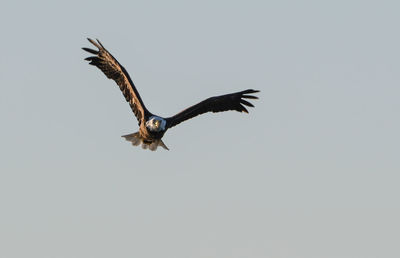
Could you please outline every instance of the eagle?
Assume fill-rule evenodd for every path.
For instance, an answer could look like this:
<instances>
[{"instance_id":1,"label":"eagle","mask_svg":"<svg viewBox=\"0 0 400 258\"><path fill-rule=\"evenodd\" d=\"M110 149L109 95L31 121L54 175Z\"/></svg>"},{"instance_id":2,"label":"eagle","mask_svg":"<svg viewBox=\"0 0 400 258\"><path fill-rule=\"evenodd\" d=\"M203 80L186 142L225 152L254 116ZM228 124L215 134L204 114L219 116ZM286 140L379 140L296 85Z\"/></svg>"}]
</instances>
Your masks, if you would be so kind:
<instances>
[{"instance_id":1,"label":"eagle","mask_svg":"<svg viewBox=\"0 0 400 258\"><path fill-rule=\"evenodd\" d=\"M139 131L134 133L121 136L136 146L141 145L143 149L148 149L155 151L159 145L167 150L169 150L162 140L162 138L168 129L173 127L186 120L207 112L221 112L230 110L249 113L245 106L254 107L254 105L244 99L258 99L258 97L251 95L260 91L249 89L234 93L218 96L211 97L200 102L180 112L173 116L165 118L156 115L150 112L146 107L140 95L128 73L125 69L102 44L97 38L97 42L89 38L88 41L94 45L98 50L83 47L82 49L94 55L84 59L89 62L89 64L97 67L110 79L114 80L119 87L125 99L129 104L138 121Z\"/></svg>"}]
</instances>

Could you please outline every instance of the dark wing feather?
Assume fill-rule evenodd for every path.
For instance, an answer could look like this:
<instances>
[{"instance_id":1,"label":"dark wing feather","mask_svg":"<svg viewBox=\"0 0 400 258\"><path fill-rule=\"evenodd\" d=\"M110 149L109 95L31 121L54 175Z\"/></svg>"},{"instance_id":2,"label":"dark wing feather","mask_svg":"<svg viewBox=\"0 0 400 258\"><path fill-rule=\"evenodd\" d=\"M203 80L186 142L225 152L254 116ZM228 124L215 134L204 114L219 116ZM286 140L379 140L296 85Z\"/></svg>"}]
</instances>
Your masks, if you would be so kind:
<instances>
[{"instance_id":1,"label":"dark wing feather","mask_svg":"<svg viewBox=\"0 0 400 258\"><path fill-rule=\"evenodd\" d=\"M140 124L143 120L149 113L145 107L143 102L129 75L125 69L104 47L98 39L96 43L94 40L87 38L91 43L99 49L95 50L87 48L81 48L84 50L97 56L91 56L85 59L91 63L88 63L97 67L110 79L114 80L117 84L122 92L126 100L129 104L131 108L138 120Z\"/></svg>"},{"instance_id":2,"label":"dark wing feather","mask_svg":"<svg viewBox=\"0 0 400 258\"><path fill-rule=\"evenodd\" d=\"M167 127L170 128L184 121L192 118L201 114L208 112L220 112L232 110L235 110L239 112L244 112L248 113L247 108L246 110L245 106L255 107L249 102L243 99L245 98L250 99L258 99L258 97L251 95L246 95L259 92L258 90L247 89L247 90L235 93L218 96L209 98L197 104L192 106L173 116L166 119L167 121Z\"/></svg>"}]
</instances>

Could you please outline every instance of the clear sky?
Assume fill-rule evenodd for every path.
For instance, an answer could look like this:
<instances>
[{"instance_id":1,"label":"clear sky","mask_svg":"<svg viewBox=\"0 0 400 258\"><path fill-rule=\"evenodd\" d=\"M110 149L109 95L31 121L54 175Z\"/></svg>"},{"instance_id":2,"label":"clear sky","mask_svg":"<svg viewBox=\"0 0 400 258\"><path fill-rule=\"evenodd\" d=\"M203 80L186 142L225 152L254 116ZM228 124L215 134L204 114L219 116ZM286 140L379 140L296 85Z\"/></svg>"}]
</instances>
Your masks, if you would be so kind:
<instances>
[{"instance_id":1,"label":"clear sky","mask_svg":"<svg viewBox=\"0 0 400 258\"><path fill-rule=\"evenodd\" d=\"M201 1L4 1L0 7L1 48L0 69L0 113L1 123L0 146L0 257L15 258L93 257L188 258L243 258L400 257L400 187L399 137L400 83L399 1ZM81 48L90 46L87 37L98 38L129 72L149 110L161 116L169 116L208 97L252 88L261 90L249 114L233 112L203 115L183 123L167 132L163 139L170 151L160 150L153 152L132 146L119 136L137 131L137 122L115 83L82 59L88 56Z\"/></svg>"}]
</instances>

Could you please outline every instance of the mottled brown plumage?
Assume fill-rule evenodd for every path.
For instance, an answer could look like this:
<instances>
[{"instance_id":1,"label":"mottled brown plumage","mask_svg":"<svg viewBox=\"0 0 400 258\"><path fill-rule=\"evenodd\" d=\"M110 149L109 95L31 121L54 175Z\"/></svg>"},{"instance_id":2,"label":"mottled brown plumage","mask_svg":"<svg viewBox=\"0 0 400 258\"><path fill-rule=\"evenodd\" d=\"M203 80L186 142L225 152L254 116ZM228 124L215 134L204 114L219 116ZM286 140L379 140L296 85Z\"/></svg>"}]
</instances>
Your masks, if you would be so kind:
<instances>
[{"instance_id":1,"label":"mottled brown plumage","mask_svg":"<svg viewBox=\"0 0 400 258\"><path fill-rule=\"evenodd\" d=\"M126 100L129 104L131 108L138 120L139 124L142 123L145 116L149 114L136 88L129 75L125 69L104 47L98 39L96 43L94 40L88 38L89 41L98 48L98 51L92 49L86 48L81 48L88 52L96 55L84 59L91 62L88 63L97 67L110 79L114 80L120 88Z\"/></svg>"},{"instance_id":2,"label":"mottled brown plumage","mask_svg":"<svg viewBox=\"0 0 400 258\"><path fill-rule=\"evenodd\" d=\"M156 150L159 145L168 150L168 149L161 139L168 129L186 120L207 112L220 112L232 110L249 113L245 106L254 107L254 105L244 99L259 99L255 95L249 95L260 91L250 89L234 93L219 96L211 97L196 104L171 117L165 118L160 117L153 114L147 110L137 90L125 68L106 50L99 40L95 41L91 39L87 39L99 50L84 48L82 49L94 55L85 59L92 65L97 67L110 79L114 80L120 88L127 102L128 102L138 121L139 127L139 132L123 136L127 140L136 146L141 144L144 149Z\"/></svg>"}]
</instances>

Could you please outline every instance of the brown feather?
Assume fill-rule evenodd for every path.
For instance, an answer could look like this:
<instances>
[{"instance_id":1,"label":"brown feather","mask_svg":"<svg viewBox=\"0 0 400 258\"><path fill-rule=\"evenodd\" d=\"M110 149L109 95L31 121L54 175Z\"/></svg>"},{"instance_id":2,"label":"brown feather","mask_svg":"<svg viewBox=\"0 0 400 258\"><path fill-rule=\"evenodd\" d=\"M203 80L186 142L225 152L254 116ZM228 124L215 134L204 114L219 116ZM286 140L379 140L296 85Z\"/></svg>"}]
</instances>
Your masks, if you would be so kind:
<instances>
[{"instance_id":1,"label":"brown feather","mask_svg":"<svg viewBox=\"0 0 400 258\"><path fill-rule=\"evenodd\" d=\"M124 96L138 120L139 125L143 122L145 118L151 114L146 108L138 92L129 75L125 69L104 47L99 40L95 41L89 38L88 39L91 43L98 48L98 51L92 49L86 48L82 49L97 56L86 57L85 60L89 61L89 64L93 65L99 68L108 78L113 80L116 82Z\"/></svg>"}]
</instances>

